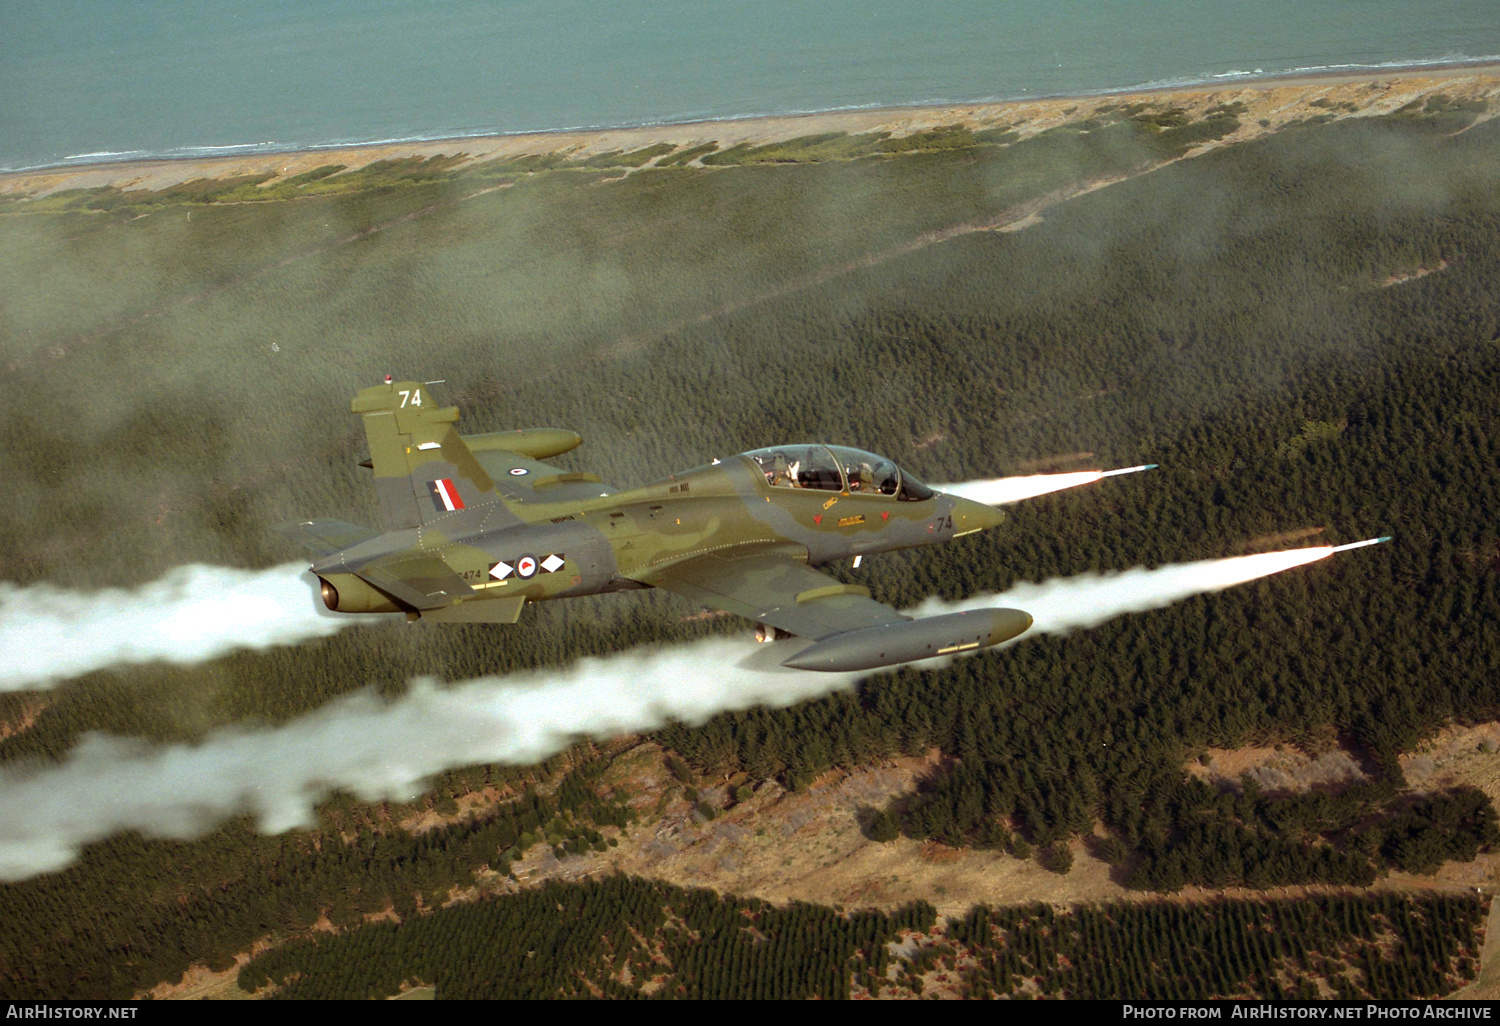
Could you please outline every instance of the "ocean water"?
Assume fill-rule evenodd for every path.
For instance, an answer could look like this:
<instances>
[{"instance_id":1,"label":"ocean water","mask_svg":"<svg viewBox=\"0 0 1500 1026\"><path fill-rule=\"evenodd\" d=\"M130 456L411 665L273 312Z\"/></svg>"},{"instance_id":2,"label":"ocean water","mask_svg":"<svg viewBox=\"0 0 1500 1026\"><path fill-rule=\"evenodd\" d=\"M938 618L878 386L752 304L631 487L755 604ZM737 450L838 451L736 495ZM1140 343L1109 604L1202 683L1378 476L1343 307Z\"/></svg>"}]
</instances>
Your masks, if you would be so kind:
<instances>
[{"instance_id":1,"label":"ocean water","mask_svg":"<svg viewBox=\"0 0 1500 1026\"><path fill-rule=\"evenodd\" d=\"M832 109L1089 93L1134 86L1223 82L1299 70L1381 68L1500 55L1500 0L1065 0L540 0L0 0L0 170L159 156L297 149L332 144L639 124Z\"/></svg>"}]
</instances>

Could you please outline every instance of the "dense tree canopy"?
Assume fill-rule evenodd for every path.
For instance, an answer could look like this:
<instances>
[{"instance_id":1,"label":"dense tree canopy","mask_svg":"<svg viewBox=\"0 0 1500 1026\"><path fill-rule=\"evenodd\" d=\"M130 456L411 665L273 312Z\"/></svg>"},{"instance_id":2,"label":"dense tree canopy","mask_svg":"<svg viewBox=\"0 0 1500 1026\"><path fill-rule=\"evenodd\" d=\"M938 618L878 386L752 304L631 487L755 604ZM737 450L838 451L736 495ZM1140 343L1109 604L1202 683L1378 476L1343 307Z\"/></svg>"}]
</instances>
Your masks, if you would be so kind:
<instances>
[{"instance_id":1,"label":"dense tree canopy","mask_svg":"<svg viewBox=\"0 0 1500 1026\"><path fill-rule=\"evenodd\" d=\"M1441 996L1475 976L1484 903L1473 897L1383 895L1265 902L1115 904L1058 911L1044 904L999 910L977 905L966 917L937 925L933 907L918 903L894 913L845 912L798 902L785 907L621 876L584 884L556 884L483 903L457 905L398 924L381 923L344 935L296 941L254 959L240 974L239 986L252 992L272 984L283 999L389 997L411 983L434 985L441 999L599 997L828 999L862 995L1037 996L1190 1000L1221 998L1303 999L1328 996L1400 999Z\"/></svg>"}]
</instances>

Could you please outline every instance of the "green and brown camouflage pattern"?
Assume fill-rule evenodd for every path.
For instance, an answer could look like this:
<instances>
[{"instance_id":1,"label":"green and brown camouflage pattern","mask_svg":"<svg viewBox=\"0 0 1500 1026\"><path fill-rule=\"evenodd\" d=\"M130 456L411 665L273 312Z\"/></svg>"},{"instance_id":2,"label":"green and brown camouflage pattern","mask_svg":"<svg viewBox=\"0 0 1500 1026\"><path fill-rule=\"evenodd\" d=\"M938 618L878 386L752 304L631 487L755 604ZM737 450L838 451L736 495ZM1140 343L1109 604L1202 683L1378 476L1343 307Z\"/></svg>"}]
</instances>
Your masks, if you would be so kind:
<instances>
[{"instance_id":1,"label":"green and brown camouflage pattern","mask_svg":"<svg viewBox=\"0 0 1500 1026\"><path fill-rule=\"evenodd\" d=\"M528 602L655 586L805 637L818 638L907 619L858 588L842 585L811 568L835 560L937 543L1000 524L1004 514L986 505L939 492L917 502L886 495L773 486L750 456L732 455L632 490L615 493L592 474L561 472L539 460L572 449L582 440L573 432L546 428L463 437L456 431L457 409L438 405L424 382L390 382L358 392L350 409L362 417L371 451L369 461L386 528L382 534L338 521L310 521L290 528L317 557L310 569L323 581L325 602L338 612L398 612L439 622L514 623Z\"/></svg>"}]
</instances>

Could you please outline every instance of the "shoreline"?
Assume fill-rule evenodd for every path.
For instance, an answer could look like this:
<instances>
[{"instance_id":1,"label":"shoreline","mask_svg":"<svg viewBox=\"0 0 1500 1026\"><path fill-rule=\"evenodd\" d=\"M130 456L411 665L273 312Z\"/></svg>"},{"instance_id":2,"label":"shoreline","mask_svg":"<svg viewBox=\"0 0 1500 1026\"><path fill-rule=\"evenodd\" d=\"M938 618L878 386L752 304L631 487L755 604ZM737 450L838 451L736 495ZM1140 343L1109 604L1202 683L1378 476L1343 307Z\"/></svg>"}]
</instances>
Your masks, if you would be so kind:
<instances>
[{"instance_id":1,"label":"shoreline","mask_svg":"<svg viewBox=\"0 0 1500 1026\"><path fill-rule=\"evenodd\" d=\"M251 150L230 154L189 154L43 166L24 170L0 171L0 193L39 196L65 189L111 187L154 190L192 180L274 173L272 182L333 162L352 170L380 160L464 155L464 165L523 155L564 152L581 157L667 142L682 148L716 141L722 149L742 143L764 144L816 133L889 131L895 137L954 123L982 129L1007 124L1025 137L1066 122L1087 100L1160 103L1172 96L1188 106L1266 98L1281 93L1304 93L1307 103L1351 86L1362 86L1402 97L1439 91L1443 83L1472 79L1467 95L1500 96L1500 59L1395 66L1387 73L1378 68L1337 69L1229 78L1217 82L1137 86L1095 92L964 102L845 108L784 114L760 114L610 128L581 128L321 145L281 150ZM1354 113L1389 113L1403 104L1370 104Z\"/></svg>"}]
</instances>

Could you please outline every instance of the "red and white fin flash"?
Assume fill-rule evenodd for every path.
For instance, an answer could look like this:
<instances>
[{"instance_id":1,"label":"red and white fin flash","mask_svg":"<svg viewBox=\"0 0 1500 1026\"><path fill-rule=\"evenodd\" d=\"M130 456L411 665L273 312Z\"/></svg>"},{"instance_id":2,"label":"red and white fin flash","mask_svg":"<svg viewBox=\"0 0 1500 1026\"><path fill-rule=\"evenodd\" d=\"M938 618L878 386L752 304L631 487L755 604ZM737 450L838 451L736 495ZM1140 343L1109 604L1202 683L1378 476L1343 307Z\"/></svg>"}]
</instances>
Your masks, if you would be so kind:
<instances>
[{"instance_id":1,"label":"red and white fin flash","mask_svg":"<svg viewBox=\"0 0 1500 1026\"><path fill-rule=\"evenodd\" d=\"M455 511L465 508L463 501L453 483L450 479L438 479L429 483L434 499L439 508L446 511Z\"/></svg>"}]
</instances>

